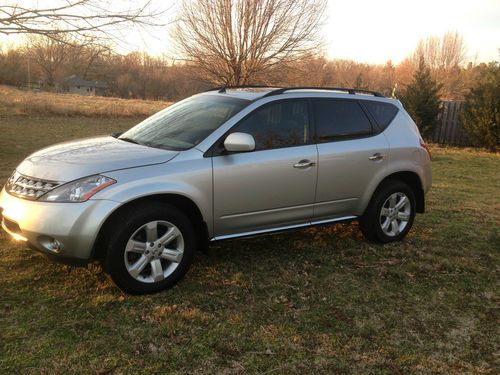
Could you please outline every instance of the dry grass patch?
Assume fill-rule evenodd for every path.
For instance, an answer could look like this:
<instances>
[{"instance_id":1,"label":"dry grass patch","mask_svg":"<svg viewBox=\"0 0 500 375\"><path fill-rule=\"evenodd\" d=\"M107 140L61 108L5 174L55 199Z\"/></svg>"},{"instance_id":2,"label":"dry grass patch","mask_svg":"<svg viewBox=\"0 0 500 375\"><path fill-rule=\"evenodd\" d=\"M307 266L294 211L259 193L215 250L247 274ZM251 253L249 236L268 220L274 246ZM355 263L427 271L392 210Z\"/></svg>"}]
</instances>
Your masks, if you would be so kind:
<instances>
[{"instance_id":1,"label":"dry grass patch","mask_svg":"<svg viewBox=\"0 0 500 375\"><path fill-rule=\"evenodd\" d=\"M73 116L96 117L135 117L148 116L166 107L171 104L170 102L112 98L95 96L96 97L71 94L60 94L56 93L23 91L7 86L0 86L0 117L21 116Z\"/></svg>"}]
</instances>

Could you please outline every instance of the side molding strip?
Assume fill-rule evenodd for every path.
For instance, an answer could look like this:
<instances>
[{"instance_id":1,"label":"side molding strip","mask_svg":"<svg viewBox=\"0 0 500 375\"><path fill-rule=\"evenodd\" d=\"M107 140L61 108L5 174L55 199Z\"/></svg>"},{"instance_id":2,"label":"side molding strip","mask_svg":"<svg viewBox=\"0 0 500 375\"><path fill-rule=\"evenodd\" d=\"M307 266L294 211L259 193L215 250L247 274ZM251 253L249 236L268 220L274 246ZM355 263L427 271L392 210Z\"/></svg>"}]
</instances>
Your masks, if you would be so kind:
<instances>
[{"instance_id":1,"label":"side molding strip","mask_svg":"<svg viewBox=\"0 0 500 375\"><path fill-rule=\"evenodd\" d=\"M209 241L217 241L243 237L255 236L265 234L269 234L277 232L281 232L289 230L319 225L336 222L345 221L349 221L357 218L357 216L343 216L345 217L315 221L311 222L280 227L253 231L219 236L214 237Z\"/></svg>"}]
</instances>

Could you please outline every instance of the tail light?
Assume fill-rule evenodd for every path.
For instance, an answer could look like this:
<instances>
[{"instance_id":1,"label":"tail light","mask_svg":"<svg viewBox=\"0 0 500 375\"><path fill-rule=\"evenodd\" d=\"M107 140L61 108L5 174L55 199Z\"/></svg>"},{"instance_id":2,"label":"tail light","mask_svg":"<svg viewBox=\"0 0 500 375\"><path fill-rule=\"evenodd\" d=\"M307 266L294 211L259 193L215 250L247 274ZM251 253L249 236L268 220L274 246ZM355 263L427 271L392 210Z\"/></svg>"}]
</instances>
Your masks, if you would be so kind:
<instances>
[{"instance_id":1,"label":"tail light","mask_svg":"<svg viewBox=\"0 0 500 375\"><path fill-rule=\"evenodd\" d=\"M425 149L428 154L429 157L432 161L432 155L428 145L426 144L422 138L420 138L420 146Z\"/></svg>"}]
</instances>

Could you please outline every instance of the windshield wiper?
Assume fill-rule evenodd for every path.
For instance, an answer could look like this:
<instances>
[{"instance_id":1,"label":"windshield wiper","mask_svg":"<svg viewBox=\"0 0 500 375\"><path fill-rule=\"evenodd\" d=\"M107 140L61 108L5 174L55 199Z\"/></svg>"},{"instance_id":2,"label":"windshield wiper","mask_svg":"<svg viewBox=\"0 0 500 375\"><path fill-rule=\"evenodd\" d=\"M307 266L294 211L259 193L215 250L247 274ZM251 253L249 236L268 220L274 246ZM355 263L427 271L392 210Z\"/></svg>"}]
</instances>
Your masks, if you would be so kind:
<instances>
[{"instance_id":1,"label":"windshield wiper","mask_svg":"<svg viewBox=\"0 0 500 375\"><path fill-rule=\"evenodd\" d=\"M133 139L124 137L125 138L118 137L117 139L127 142L135 144L139 144L139 145L141 144L137 141Z\"/></svg>"}]
</instances>

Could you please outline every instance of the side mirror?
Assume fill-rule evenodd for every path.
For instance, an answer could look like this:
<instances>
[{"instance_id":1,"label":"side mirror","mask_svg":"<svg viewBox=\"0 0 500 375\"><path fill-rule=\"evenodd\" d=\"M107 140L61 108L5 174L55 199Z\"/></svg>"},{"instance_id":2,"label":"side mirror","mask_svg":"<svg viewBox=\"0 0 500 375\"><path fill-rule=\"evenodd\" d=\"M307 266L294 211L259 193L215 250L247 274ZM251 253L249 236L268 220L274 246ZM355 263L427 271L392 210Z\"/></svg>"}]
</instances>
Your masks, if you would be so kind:
<instances>
[{"instance_id":1,"label":"side mirror","mask_svg":"<svg viewBox=\"0 0 500 375\"><path fill-rule=\"evenodd\" d=\"M228 135L224 142L224 146L227 151L232 152L246 152L255 150L255 141L253 136L249 134L240 132L236 132Z\"/></svg>"}]
</instances>

